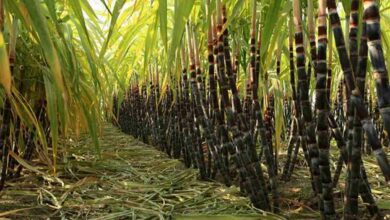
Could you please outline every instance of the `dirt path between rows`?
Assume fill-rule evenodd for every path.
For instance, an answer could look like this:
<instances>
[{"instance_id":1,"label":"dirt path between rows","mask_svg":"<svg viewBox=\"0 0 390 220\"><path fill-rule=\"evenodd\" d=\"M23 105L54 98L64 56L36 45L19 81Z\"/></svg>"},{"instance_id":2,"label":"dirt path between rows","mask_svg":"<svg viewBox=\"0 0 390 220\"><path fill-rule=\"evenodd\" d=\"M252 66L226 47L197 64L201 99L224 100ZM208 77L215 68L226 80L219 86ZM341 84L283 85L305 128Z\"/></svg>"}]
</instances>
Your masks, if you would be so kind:
<instances>
[{"instance_id":1,"label":"dirt path between rows","mask_svg":"<svg viewBox=\"0 0 390 220\"><path fill-rule=\"evenodd\" d=\"M58 174L56 178L49 175L48 168L35 161L29 163L30 167L24 171L24 175L20 178L8 181L5 190L0 193L0 218L19 219L159 219L219 219L214 215L218 215L220 219L283 219L276 216L253 208L247 198L239 196L239 190L236 186L228 188L218 183L201 181L197 180L197 170L185 168L180 161L168 158L165 154L121 132L110 124L105 124L100 137L101 159L96 156L92 141L88 135L82 136L76 140L63 140L60 147L67 154L58 166Z\"/></svg>"}]
</instances>

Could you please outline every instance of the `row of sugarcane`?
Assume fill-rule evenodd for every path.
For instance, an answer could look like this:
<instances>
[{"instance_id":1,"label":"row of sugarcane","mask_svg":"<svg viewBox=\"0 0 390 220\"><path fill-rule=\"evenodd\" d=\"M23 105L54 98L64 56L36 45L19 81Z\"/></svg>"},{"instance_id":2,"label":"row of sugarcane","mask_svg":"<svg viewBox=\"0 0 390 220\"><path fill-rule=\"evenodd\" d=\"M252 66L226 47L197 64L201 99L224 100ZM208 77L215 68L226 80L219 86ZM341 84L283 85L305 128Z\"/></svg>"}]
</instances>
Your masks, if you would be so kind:
<instances>
[{"instance_id":1,"label":"row of sugarcane","mask_svg":"<svg viewBox=\"0 0 390 220\"><path fill-rule=\"evenodd\" d=\"M42 144L37 137L38 133L35 126L27 124L18 116L17 112L13 111L11 99L15 94L3 92L4 96L3 97L1 109L0 140L1 169L0 180L0 192L5 188L7 180L18 178L22 175L23 167L15 157L20 157L23 161L28 161L32 160L38 148L38 145L43 145ZM13 17L12 28L6 35L4 29L4 23L0 23L0 29L2 38L8 37L10 43L8 48L9 62L9 66L13 82L18 90L23 92L28 91L26 84L20 77L16 76L16 45L17 39L18 20ZM46 111L46 102L44 98L40 98L31 101L33 112L37 121L40 125L48 143L50 140L50 127ZM1 21L4 22L4 11L0 11ZM25 74L26 70L20 68L18 72L20 74ZM37 91L44 86L42 85L37 85ZM0 6L0 10L4 10L4 8ZM28 94L20 94L22 95L28 96ZM12 153L14 156L10 157Z\"/></svg>"},{"instance_id":2,"label":"row of sugarcane","mask_svg":"<svg viewBox=\"0 0 390 220\"><path fill-rule=\"evenodd\" d=\"M295 106L295 115L297 123L291 125L292 132L288 143L288 155L284 170L283 177L288 179L294 166L294 161L298 152L298 146L301 145L310 169L312 176L312 186L317 195L321 196L320 203L320 209L326 219L336 218L332 189L336 186L343 162L348 165L344 219L357 219L358 201L359 194L367 205L370 213L374 216L378 216L378 210L371 192L361 157L362 141L362 124L367 137L368 143L373 150L386 180L389 181L389 165L386 155L383 150L375 127L364 103L364 97L367 62L367 53L370 52L372 63L380 62L373 71L385 75L385 63L380 61L384 57L380 43L380 38L369 38L380 33L378 4L374 1L364 1L364 15L360 22L359 7L359 1L355 0L351 2L351 19L349 39L350 51L346 49L338 11L334 0L323 1L319 0L317 46L312 40L312 23L309 18L310 48L316 47L316 53L311 52L312 68L309 63L308 69L314 68L316 80L315 93L315 111L310 111L310 102L308 98L308 90L306 69L301 17L299 5L299 1L294 2L295 39L296 55L296 66L298 74L298 97L294 98L294 88L292 97L300 103ZM340 127L341 123L337 123L334 116L330 111L330 91L332 72L332 46L329 50L329 62L327 62L327 49L328 39L331 43L332 37L327 38L327 16L332 29L344 77L345 90L346 94L345 109L347 121L344 128ZM330 136L334 138L340 151L340 157L336 172L332 181L329 165ZM379 99L385 100L388 82L376 80L379 108L386 108L387 104ZM359 23L362 27L361 39L358 47L358 31ZM290 63L291 80L293 78L293 59ZM290 57L293 57L292 41L290 38ZM383 120L386 125L386 115L382 115ZM379 95L379 90L385 91ZM292 80L292 86L296 85ZM306 128L303 132L300 128ZM371 43L376 45L370 47ZM304 120L299 120L300 116ZM343 128L345 132L341 132Z\"/></svg>"},{"instance_id":3,"label":"row of sugarcane","mask_svg":"<svg viewBox=\"0 0 390 220\"><path fill-rule=\"evenodd\" d=\"M176 158L182 158L186 166L198 168L202 179L219 179L227 185L238 184L242 192L248 196L256 207L276 212L280 212L278 185L278 155L273 137L274 133L274 97L271 93L264 97L259 97L259 79L267 80L267 72L261 69L261 28L257 21L256 0L253 1L250 41L250 53L246 94L244 98L240 97L237 86L237 77L239 68L237 55L232 57L228 30L225 26L227 21L226 7L216 0L216 14L211 13L210 1L206 0L206 6L210 23L208 31L208 56L207 71L203 71L195 32L190 24L187 25L186 34L183 38L180 64L182 71L180 79L173 79L168 88L161 88L158 82L158 70L154 72L149 84L132 84L121 104L115 97L114 111L119 113L118 123L123 130L159 147L163 151ZM390 170L389 163L380 141L380 136L368 110L364 92L368 57L369 53L376 86L379 111L383 122L383 128L388 134L390 127L390 98L387 74L381 45L378 4L373 0L364 0L363 17L359 13L360 0L352 0L349 40L349 52L346 47L335 0L319 0L316 37L313 2L309 1L308 8L312 13L307 16L310 45L310 61L306 67L305 39L300 4L299 0L293 0L293 15L290 21L289 47L291 98L285 100L285 116L290 137L287 143L287 157L281 175L282 180L288 181L292 174L301 148L311 175L311 183L323 219L338 219L333 196L333 191L337 184L343 164L347 165L347 172L344 215L344 219L358 219L358 196L360 195L372 216L381 216L371 191L361 156L364 132L386 180L390 181ZM343 105L338 111L331 111L330 98L330 91L332 79L332 36L328 32L328 25L332 29L340 63L344 77L345 100L339 100L336 106ZM336 141L340 156L336 172L332 177L330 165L330 141L333 137ZM310 75L314 71L315 81L315 97L313 101L309 97ZM263 171L260 165L263 158L268 172ZM280 74L280 57L277 62L276 72ZM262 111L262 103L267 103L266 111ZM358 30L359 26L363 27L360 36ZM314 100L314 111L311 107Z\"/></svg>"}]
</instances>

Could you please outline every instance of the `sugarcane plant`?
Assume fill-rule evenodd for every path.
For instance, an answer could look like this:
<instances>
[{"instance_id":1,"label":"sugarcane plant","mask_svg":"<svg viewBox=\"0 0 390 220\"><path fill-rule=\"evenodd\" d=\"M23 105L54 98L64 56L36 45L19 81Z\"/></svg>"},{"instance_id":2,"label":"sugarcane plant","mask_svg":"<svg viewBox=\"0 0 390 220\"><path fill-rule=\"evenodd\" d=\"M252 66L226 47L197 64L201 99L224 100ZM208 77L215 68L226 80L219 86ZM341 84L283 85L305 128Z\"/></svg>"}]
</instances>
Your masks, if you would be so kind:
<instances>
[{"instance_id":1,"label":"sugarcane plant","mask_svg":"<svg viewBox=\"0 0 390 220\"><path fill-rule=\"evenodd\" d=\"M302 1L268 1L262 4L255 0L234 8L235 3L207 0L202 3L202 9L191 12L192 0L188 12L188 16L174 21L174 27L181 30L175 35L168 56L168 67L162 57L144 64L145 78L131 81L125 90L121 104L115 94L114 122L124 131L135 136L165 152L170 156L182 160L186 166L198 169L200 180L219 180L228 186L238 185L242 194L248 196L256 208L277 212L281 211L280 186L282 181L292 181L300 160L307 168L313 193L312 207L319 209L322 219L337 219L341 217L335 192L340 185L344 164L347 168L344 192L345 198L343 215L345 219L357 219L359 194L372 217L381 215L372 193L361 151L365 140L372 149L386 181L390 178L389 163L380 139L381 133L371 120L373 109L368 102L377 100L385 131L387 130L387 98L388 82L384 54L380 41L379 10L376 1L364 1L364 14L360 13L360 2L356 0L345 3L351 6L346 12L347 35L343 31L335 0ZM288 35L271 31L272 21L262 14L270 10L280 11L272 7L284 7L283 16L276 21L288 29ZM368 52L376 85L376 96L366 82L366 73L369 69ZM184 7L176 16L181 17L186 7L175 0L175 8ZM286 157L282 156L280 145L286 147ZM333 50L337 50L338 63L334 59ZM278 129L282 130L282 138L276 136ZM199 16L207 22L199 23ZM336 67L341 66L342 77ZM277 115L283 116L283 120L278 120ZM240 13L248 16L241 19ZM280 86L275 86L275 78ZM365 91L370 91L370 95L365 95ZM335 153L337 161L332 161Z\"/></svg>"},{"instance_id":2,"label":"sugarcane plant","mask_svg":"<svg viewBox=\"0 0 390 220\"><path fill-rule=\"evenodd\" d=\"M89 38L94 35L89 33L87 26L97 25L95 30L100 31L95 19L89 24L84 23L87 15L83 16L83 7L91 8L89 1L82 4L75 1L64 7L64 2L54 1L8 1L0 0L0 53L1 70L0 113L1 117L0 132L1 163L0 190L7 190L9 181L18 182L19 178L24 178L27 169L31 169L31 163L38 162L47 166L50 174L57 175L57 160L68 156L59 145L60 137L66 138L71 130L78 134L88 130L94 142L96 153L100 154L97 133L97 128L103 116L98 113L111 104L109 95L104 97L103 93L110 93L111 88L103 87L100 81L106 73L96 74L101 65L97 62L96 43ZM80 54L88 59L79 58Z\"/></svg>"}]
</instances>

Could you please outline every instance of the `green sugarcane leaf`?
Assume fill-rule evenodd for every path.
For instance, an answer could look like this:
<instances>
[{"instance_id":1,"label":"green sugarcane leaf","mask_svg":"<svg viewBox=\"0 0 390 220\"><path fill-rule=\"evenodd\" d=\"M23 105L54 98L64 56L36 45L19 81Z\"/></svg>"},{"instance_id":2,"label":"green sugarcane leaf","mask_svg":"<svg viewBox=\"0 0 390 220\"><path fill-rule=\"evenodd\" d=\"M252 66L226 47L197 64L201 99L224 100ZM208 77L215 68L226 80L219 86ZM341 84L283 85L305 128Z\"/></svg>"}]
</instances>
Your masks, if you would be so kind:
<instances>
[{"instance_id":1,"label":"green sugarcane leaf","mask_svg":"<svg viewBox=\"0 0 390 220\"><path fill-rule=\"evenodd\" d=\"M159 0L159 6L158 11L159 15L160 27L160 32L163 43L166 53L168 52L168 46L167 27L167 10L168 12L167 4L167 0Z\"/></svg>"},{"instance_id":2,"label":"green sugarcane leaf","mask_svg":"<svg viewBox=\"0 0 390 220\"><path fill-rule=\"evenodd\" d=\"M87 14L89 19L96 25L98 24L98 17L95 12L93 8L91 6L89 2L90 1L84 0L82 0L81 3L81 5L84 13L85 12Z\"/></svg>"},{"instance_id":3,"label":"green sugarcane leaf","mask_svg":"<svg viewBox=\"0 0 390 220\"><path fill-rule=\"evenodd\" d=\"M115 3L114 9L112 15L108 33L106 38L105 39L104 43L99 55L99 58L102 59L105 54L115 27L117 21L122 9L124 6L126 2L126 0L117 0Z\"/></svg>"},{"instance_id":4,"label":"green sugarcane leaf","mask_svg":"<svg viewBox=\"0 0 390 220\"><path fill-rule=\"evenodd\" d=\"M48 24L46 20L43 15L44 11L39 1L22 0L28 11L30 19L34 27L37 32L39 37L39 41L43 43L39 44L42 48L46 59L49 65L54 78L55 82L60 90L63 99L67 100L67 92L63 81L63 77L61 71L61 66L57 51L52 41L50 32L48 28Z\"/></svg>"},{"instance_id":5,"label":"green sugarcane leaf","mask_svg":"<svg viewBox=\"0 0 390 220\"><path fill-rule=\"evenodd\" d=\"M84 32L83 33L88 41L90 48L87 48L89 49L84 51L91 51L92 47L93 49L92 45L91 40L89 36L89 32L86 25L85 20L80 2L77 0L71 0L70 3L70 5L80 24L83 29ZM80 31L79 33L81 34Z\"/></svg>"},{"instance_id":6,"label":"green sugarcane leaf","mask_svg":"<svg viewBox=\"0 0 390 220\"><path fill-rule=\"evenodd\" d=\"M45 91L46 91L47 109L48 116L50 123L50 128L51 126L50 132L52 140L53 155L53 163L54 173L56 173L57 158L58 144L59 129L57 111L58 113L58 103L57 96L56 87L54 87L52 81L49 77L51 76L46 74L44 75Z\"/></svg>"},{"instance_id":7,"label":"green sugarcane leaf","mask_svg":"<svg viewBox=\"0 0 390 220\"><path fill-rule=\"evenodd\" d=\"M52 162L49 156L48 146L44 130L42 126L38 121L32 109L27 100L19 93L14 86L12 89L12 96L10 99L12 109L20 118L22 122L26 123L26 124L35 128L35 135L38 137L41 144L37 146L37 151L39 156L42 161L46 161L49 166L54 169Z\"/></svg>"},{"instance_id":8,"label":"green sugarcane leaf","mask_svg":"<svg viewBox=\"0 0 390 220\"><path fill-rule=\"evenodd\" d=\"M10 95L11 91L11 74L9 61L7 47L6 47L3 35L3 33L0 33L0 82L3 87L8 95Z\"/></svg>"},{"instance_id":9,"label":"green sugarcane leaf","mask_svg":"<svg viewBox=\"0 0 390 220\"><path fill-rule=\"evenodd\" d=\"M278 21L279 14L282 7L282 0L274 0L276 1L272 1L271 6L270 4L269 9L264 16L265 20L263 30L262 28L262 32L261 43L262 41L261 55L263 58L268 48L274 29L276 28L275 23L275 21Z\"/></svg>"},{"instance_id":10,"label":"green sugarcane leaf","mask_svg":"<svg viewBox=\"0 0 390 220\"><path fill-rule=\"evenodd\" d=\"M351 10L351 0L341 0L344 10L346 14L350 14Z\"/></svg>"},{"instance_id":11,"label":"green sugarcane leaf","mask_svg":"<svg viewBox=\"0 0 390 220\"><path fill-rule=\"evenodd\" d=\"M148 70L148 65L150 65L150 56L155 46L157 39L156 40L157 35L156 31L157 27L157 17L155 21L153 24L149 25L145 42L144 63L144 72L147 72Z\"/></svg>"},{"instance_id":12,"label":"green sugarcane leaf","mask_svg":"<svg viewBox=\"0 0 390 220\"><path fill-rule=\"evenodd\" d=\"M192 10L194 4L194 0L175 0L174 9L174 22L173 29L171 35L171 41L169 49L169 52L168 67L172 68L173 60L175 59L175 55L177 50L179 46L184 32L185 26L186 23L189 17Z\"/></svg>"}]
</instances>

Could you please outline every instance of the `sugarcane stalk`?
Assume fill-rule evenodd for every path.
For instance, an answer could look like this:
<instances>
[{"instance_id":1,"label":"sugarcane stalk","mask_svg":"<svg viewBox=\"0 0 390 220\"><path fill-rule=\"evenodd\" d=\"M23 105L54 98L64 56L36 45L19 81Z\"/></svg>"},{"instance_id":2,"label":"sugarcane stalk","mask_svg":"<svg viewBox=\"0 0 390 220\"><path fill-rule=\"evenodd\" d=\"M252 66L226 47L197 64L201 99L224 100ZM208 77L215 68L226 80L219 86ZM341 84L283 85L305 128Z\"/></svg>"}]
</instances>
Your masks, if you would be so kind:
<instances>
[{"instance_id":1,"label":"sugarcane stalk","mask_svg":"<svg viewBox=\"0 0 390 220\"><path fill-rule=\"evenodd\" d=\"M294 155L297 148L299 149L299 145L297 143L298 139L297 130L297 123L298 123L294 118L291 123L292 123L291 127L289 140L288 143L287 158L285 164L283 168L282 177L282 179L287 181L290 178L288 178L290 175L289 168L290 168L292 164L291 160L292 162L293 149L294 151Z\"/></svg>"},{"instance_id":2,"label":"sugarcane stalk","mask_svg":"<svg viewBox=\"0 0 390 220\"><path fill-rule=\"evenodd\" d=\"M259 100L258 99L258 89L259 81L261 70L260 71L261 65L260 67L261 59L261 27L259 24L257 39L258 39L257 44L256 52L256 56L254 72L253 87L253 100L255 100L252 104L253 108L253 112L255 115L252 116L251 119L250 129L253 130L253 143L257 144L257 139L259 135L259 132L264 128L263 123L261 120L259 124L257 122L257 117L260 117L256 114L263 114L261 112L261 106ZM261 140L264 145L265 143L266 144L265 140ZM260 150L261 153L264 147L262 144L261 152ZM259 160L261 160L261 157L259 153ZM259 102L259 104L256 103L256 100ZM258 106L260 106L260 109L258 109ZM258 125L259 127L255 127Z\"/></svg>"},{"instance_id":3,"label":"sugarcane stalk","mask_svg":"<svg viewBox=\"0 0 390 220\"><path fill-rule=\"evenodd\" d=\"M270 180L270 184L273 204L272 208L274 212L279 212L279 194L277 190L276 179L277 172L276 170L275 161L272 155L272 142L267 141L265 129L261 111L261 107L258 98L258 88L260 68L260 61L261 39L261 32L259 28L258 33L258 46L256 49L256 2L257 1L253 0L252 28L251 32L250 53L250 66L252 95L252 108L253 106L252 115L253 121L256 127L255 132L252 132L252 127L250 124L249 132L255 135L258 133L260 134L261 145L264 150L266 157L267 167L269 175ZM256 150L252 150L253 156L256 156L255 162L259 160L256 154Z\"/></svg>"},{"instance_id":4,"label":"sugarcane stalk","mask_svg":"<svg viewBox=\"0 0 390 220\"><path fill-rule=\"evenodd\" d=\"M294 171L298 158L299 149L302 143L303 139L304 136L301 135L300 134L294 144L294 151L293 153L291 162L288 168L287 175L286 179L289 180L291 177ZM298 127L298 131L299 133L299 129Z\"/></svg>"},{"instance_id":5,"label":"sugarcane stalk","mask_svg":"<svg viewBox=\"0 0 390 220\"><path fill-rule=\"evenodd\" d=\"M228 149L224 144L228 143L227 131L225 130L225 126L224 121L219 108L217 88L216 80L215 75L215 57L214 50L216 53L215 47L214 49L214 44L216 44L216 38L214 35L215 24L214 19L210 11L210 0L207 0L206 5L207 14L209 21L210 19L210 24L208 28L208 59L209 89L209 102L208 100L209 108L209 116L211 119L212 126L216 128L216 134L218 138L217 140L220 145L220 149L222 152L224 159L224 166L229 170L229 164Z\"/></svg>"},{"instance_id":6,"label":"sugarcane stalk","mask_svg":"<svg viewBox=\"0 0 390 220\"><path fill-rule=\"evenodd\" d=\"M318 26L317 60L316 71L316 103L315 105L317 113L317 127L316 125L317 142L319 150L319 164L322 192L321 198L324 206L323 213L325 219L335 219L335 210L333 198L333 189L330 168L329 161L330 137L328 123L329 112L330 106L327 97L326 82L327 84L327 61L326 63L327 55L327 33L326 10L326 4L325 0L320 0L319 3Z\"/></svg>"},{"instance_id":7,"label":"sugarcane stalk","mask_svg":"<svg viewBox=\"0 0 390 220\"><path fill-rule=\"evenodd\" d=\"M200 68L200 64L199 53L197 50L197 44L194 35L193 37L194 41L194 45L195 51L191 50L195 57L195 64L193 58L191 58L191 67L195 66L196 70L196 75L197 87L193 88L197 96L196 100L198 108L197 107L198 116L201 127L204 131L203 130L203 135L204 135L208 146L210 150L210 153L217 166L217 168L221 173L224 179L225 185L230 185L230 180L229 169L224 162L223 156L225 155L217 146L217 141L213 131L212 126L209 119L207 114L207 110L203 92L204 92L202 80L202 73Z\"/></svg>"},{"instance_id":8,"label":"sugarcane stalk","mask_svg":"<svg viewBox=\"0 0 390 220\"><path fill-rule=\"evenodd\" d=\"M293 101L292 107L293 109L291 117L292 117L290 129L290 136L288 144L287 159L284 166L282 175L282 179L287 180L288 180L289 172L289 168L291 165L291 159L294 147L299 149L299 145L295 145L298 140L297 132L298 126L298 122L296 119L297 115L300 115L299 110L299 106L297 98L295 82L295 69L294 58L293 37L293 33L292 29L293 25L290 18L289 24L290 28L289 29L290 34L289 35L289 68L290 84L292 93L292 103Z\"/></svg>"},{"instance_id":9,"label":"sugarcane stalk","mask_svg":"<svg viewBox=\"0 0 390 220\"><path fill-rule=\"evenodd\" d=\"M390 91L388 74L386 66L384 54L382 46L381 32L379 8L378 4L376 0L364 0L364 18L366 21L367 41L369 54L372 66L372 75L375 82L376 89L378 98L377 101L379 107L383 122L384 127L387 133L390 134ZM373 148L375 155L381 155L385 157L381 158L386 160L381 162L388 164L387 159L382 149L375 149ZM390 170L388 166L387 168L385 176L387 181L390 181Z\"/></svg>"},{"instance_id":10,"label":"sugarcane stalk","mask_svg":"<svg viewBox=\"0 0 390 220\"><path fill-rule=\"evenodd\" d=\"M356 71L356 82L357 86L362 93L363 99L367 98L366 97L364 91L366 91L365 84L366 80L367 62L368 47L367 42L367 37L366 20L367 19L363 18L362 23L362 31L360 39L360 44L358 56L358 63ZM379 211L375 201L372 194L366 174L363 161L362 160L360 167L360 179L359 192L364 203L366 204L369 211L372 216L379 215ZM354 140L355 148L363 149L363 141L364 137L362 131L362 126L359 120L356 120L355 129L356 140ZM359 8L359 2L353 1L352 4L352 13L353 17L352 20L356 20L354 11L358 12ZM368 105L365 103L365 108Z\"/></svg>"},{"instance_id":11,"label":"sugarcane stalk","mask_svg":"<svg viewBox=\"0 0 390 220\"><path fill-rule=\"evenodd\" d=\"M355 79L353 71L349 57L345 46L343 32L340 25L340 19L337 11L336 4L334 0L328 0L328 9L333 31L335 38L337 49L338 47L339 58L343 72L347 90L350 94L350 101L354 104L349 104L354 107L357 112L357 115L360 119L362 123L364 131L366 132L368 140L374 151L379 165L384 175L386 180L390 180L390 168L388 160L384 152L383 151L382 146L378 138L377 132L372 121L369 116L367 111L364 107L364 101L362 98L361 93L356 86ZM348 110L350 119L354 117L353 112Z\"/></svg>"},{"instance_id":12,"label":"sugarcane stalk","mask_svg":"<svg viewBox=\"0 0 390 220\"><path fill-rule=\"evenodd\" d=\"M226 8L222 6L220 0L217 0L217 11L218 47L218 54L217 58L218 70L218 77L222 91L221 97L225 112L228 126L231 130L233 139L232 144L235 150L235 157L238 168L240 172L241 182L242 186L246 188L251 200L255 206L265 209L269 209L269 204L262 171L256 158L258 156L250 153L253 149L252 139L247 126L243 119L241 102L240 101L234 79L230 57L230 52L228 40L228 32L226 28L223 32L222 29L222 24L227 22L226 13ZM229 97L227 92L230 87L233 96L234 112L229 101ZM238 117L238 121L234 119ZM245 130L245 134L241 132Z\"/></svg>"},{"instance_id":13,"label":"sugarcane stalk","mask_svg":"<svg viewBox=\"0 0 390 220\"><path fill-rule=\"evenodd\" d=\"M358 185L360 169L360 159L361 161L360 152L361 148L356 149L357 144L351 144L353 137L352 130L354 117L359 117L363 125L363 128L367 134L368 139L372 147L377 152L376 156L380 167L387 180L390 174L389 165L386 156L383 151L380 141L379 142L375 128L365 108L361 93L355 83L353 70L351 66L351 62L346 50L343 33L340 27L340 20L337 12L336 5L334 0L328 0L328 8L330 15L333 30L337 46L342 69L344 73L347 92L351 95L347 112L348 116L347 131L348 144L351 148L349 160L349 172L347 184L347 202L344 216L347 218L355 219L358 207L357 195L358 193Z\"/></svg>"},{"instance_id":14,"label":"sugarcane stalk","mask_svg":"<svg viewBox=\"0 0 390 220\"><path fill-rule=\"evenodd\" d=\"M305 67L305 56L303 35L301 21L301 13L299 4L299 0L294 0L293 3L294 20L295 28L295 36L296 58L296 65L298 76L298 93L303 120L302 124L305 129L305 133L307 136L307 140L309 152L310 162L311 175L314 183L314 188L316 196L320 195L321 185L320 187L319 168L319 155L318 148L315 135L315 132L311 109L308 92L309 88ZM322 205L320 205L320 209L322 210Z\"/></svg>"},{"instance_id":15,"label":"sugarcane stalk","mask_svg":"<svg viewBox=\"0 0 390 220\"><path fill-rule=\"evenodd\" d=\"M353 72L357 74L358 58L358 36L359 16L359 0L352 0L351 3L351 10L349 22L349 55L352 67ZM365 90L361 90L359 91L363 91Z\"/></svg>"},{"instance_id":16,"label":"sugarcane stalk","mask_svg":"<svg viewBox=\"0 0 390 220\"><path fill-rule=\"evenodd\" d=\"M250 37L250 50L249 75L247 83L246 96L244 103L244 112L246 112L247 120L250 119L250 125L252 130L252 128L253 123L254 125L253 117L250 117L250 113L252 108L252 103L253 97L258 91L258 86L259 85L255 84L257 77L256 64L256 13L257 15L256 7L257 5L255 0L253 0L252 3L252 15Z\"/></svg>"},{"instance_id":17,"label":"sugarcane stalk","mask_svg":"<svg viewBox=\"0 0 390 220\"><path fill-rule=\"evenodd\" d=\"M310 52L311 60L309 61L308 68L308 82L310 85L311 74L311 70L313 70L315 79L316 77L316 70L315 72L317 61L316 43L315 30L315 25L314 10L313 1L308 1L307 4L307 19L309 36L310 46Z\"/></svg>"},{"instance_id":18,"label":"sugarcane stalk","mask_svg":"<svg viewBox=\"0 0 390 220\"><path fill-rule=\"evenodd\" d=\"M358 205L359 186L361 162L361 143L362 129L360 121L357 117L356 112L351 109L347 108L347 112L353 112L348 117L347 127L348 131L347 137L348 139L347 143L348 151L348 171L347 175L346 198L344 214L345 219L357 219ZM351 13L349 29L349 45L350 57L349 57L352 67L352 73L355 73L355 77L359 75L357 68L358 56L358 45L357 38L359 19L359 15L358 10L359 6L359 2L355 0L351 1ZM358 87L359 91L363 91L362 97L364 94L364 89L362 90ZM366 31L362 30L363 34Z\"/></svg>"},{"instance_id":19,"label":"sugarcane stalk","mask_svg":"<svg viewBox=\"0 0 390 220\"><path fill-rule=\"evenodd\" d=\"M293 105L292 103L293 111L292 115L293 117L292 121L296 121L296 134L297 136L294 143L291 143L292 146L295 146L295 149L293 153L291 163L285 165L288 167L287 172L286 179L288 180L292 174L294 169L298 154L300 146L301 146L306 160L309 165L310 173L311 171L309 153L306 146L306 137L304 134L303 124L301 111L300 106L301 108L300 98L297 93L296 86L295 74L294 51L293 43L294 33L293 28L294 24L291 18L289 21L290 30L289 39L289 54L290 80L290 84L292 92L292 97ZM315 191L313 179L311 174L311 181L313 189ZM294 130L292 128L289 133L293 134Z\"/></svg>"},{"instance_id":20,"label":"sugarcane stalk","mask_svg":"<svg viewBox=\"0 0 390 220\"><path fill-rule=\"evenodd\" d=\"M181 117L182 121L184 138L185 148L186 152L189 157L187 162L187 166L188 166L192 165L190 161L195 162L195 158L194 154L192 138L192 132L190 132L190 127L188 124L188 120L191 120L191 116L189 95L189 87L187 69L185 66L186 60L185 49L186 48L182 47L181 58L182 56L182 73L181 77L182 87L181 93L182 92L182 102Z\"/></svg>"},{"instance_id":21,"label":"sugarcane stalk","mask_svg":"<svg viewBox=\"0 0 390 220\"><path fill-rule=\"evenodd\" d=\"M333 53L333 47L332 49L333 42L332 33L330 32L328 32L328 44L330 45L328 48L328 65L327 72L328 70L327 78L327 82L326 86L327 92L327 99L328 99L330 104L332 103L331 100L331 96L332 78L332 71ZM329 20L327 21L329 28L331 28L331 25ZM331 106L330 106L331 108L333 107Z\"/></svg>"}]
</instances>

